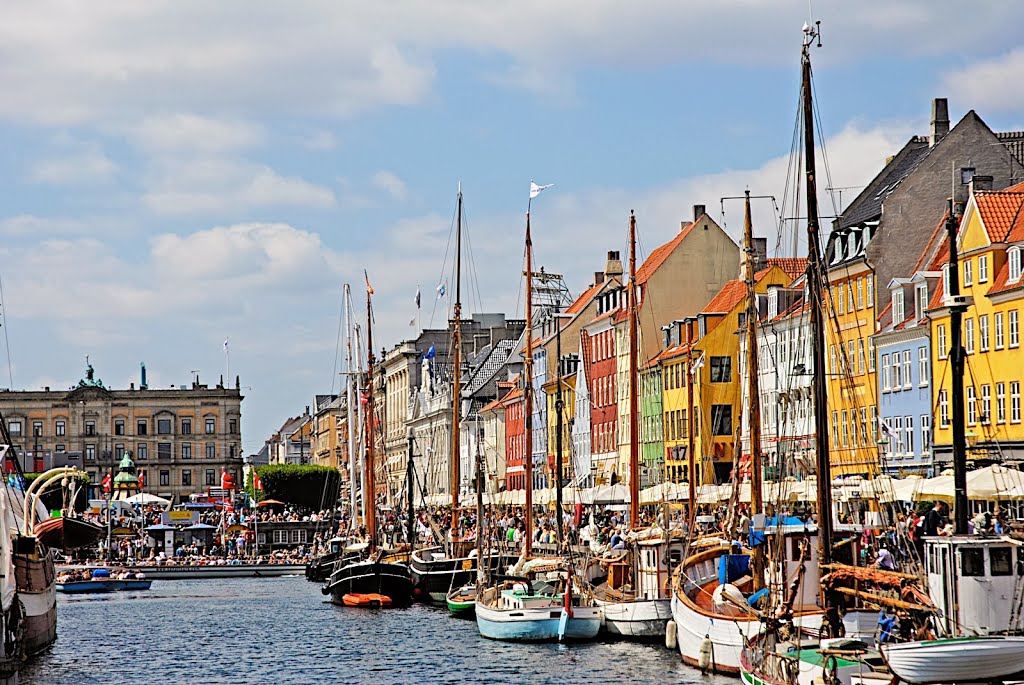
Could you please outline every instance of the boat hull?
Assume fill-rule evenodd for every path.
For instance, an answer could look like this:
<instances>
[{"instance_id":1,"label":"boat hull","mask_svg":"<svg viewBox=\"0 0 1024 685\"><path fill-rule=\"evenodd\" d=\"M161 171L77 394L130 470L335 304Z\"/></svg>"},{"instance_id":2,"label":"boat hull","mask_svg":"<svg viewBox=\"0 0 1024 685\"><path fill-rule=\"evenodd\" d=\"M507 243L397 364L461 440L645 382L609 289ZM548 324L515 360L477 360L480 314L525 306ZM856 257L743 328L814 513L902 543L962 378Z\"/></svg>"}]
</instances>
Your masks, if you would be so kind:
<instances>
[{"instance_id":1,"label":"boat hull","mask_svg":"<svg viewBox=\"0 0 1024 685\"><path fill-rule=\"evenodd\" d=\"M534 642L559 641L562 608L558 607L533 609L497 610L477 603L476 608L476 618L479 631L482 637L497 640L519 642ZM573 611L573 617L568 619L563 637L563 641L581 641L596 639L602 624L602 610L598 607L575 607Z\"/></svg>"},{"instance_id":2,"label":"boat hull","mask_svg":"<svg viewBox=\"0 0 1024 685\"><path fill-rule=\"evenodd\" d=\"M411 604L413 587L408 565L389 562L361 561L342 566L333 572L324 590L335 604L344 605L344 595L366 595L377 594L389 597L393 606L403 607Z\"/></svg>"},{"instance_id":3,"label":"boat hull","mask_svg":"<svg viewBox=\"0 0 1024 685\"><path fill-rule=\"evenodd\" d=\"M901 681L918 685L937 683L961 683L992 682L1024 673L1024 637L994 637L959 638L887 645L882 646L881 651L890 669Z\"/></svg>"},{"instance_id":4,"label":"boat hull","mask_svg":"<svg viewBox=\"0 0 1024 685\"><path fill-rule=\"evenodd\" d=\"M435 559L424 556L440 548L429 550L418 550L411 555L411 570L413 583L419 597L436 604L445 604L447 595L451 590L476 581L477 571L477 556L468 557ZM497 569L513 561L496 553L490 556L490 568Z\"/></svg>"},{"instance_id":5,"label":"boat hull","mask_svg":"<svg viewBox=\"0 0 1024 685\"><path fill-rule=\"evenodd\" d=\"M104 529L96 524L80 519L58 516L40 522L35 525L34 530L36 537L47 546L51 548L71 550L89 546L95 543L104 533Z\"/></svg>"},{"instance_id":6,"label":"boat hull","mask_svg":"<svg viewBox=\"0 0 1024 685\"><path fill-rule=\"evenodd\" d=\"M595 601L603 610L605 631L609 634L630 638L655 640L664 638L668 621L672 618L671 603L669 597L652 600L639 600L619 602L612 602L599 599Z\"/></svg>"},{"instance_id":7,"label":"boat hull","mask_svg":"<svg viewBox=\"0 0 1024 685\"><path fill-rule=\"evenodd\" d=\"M305 570L305 564L242 564L238 565L193 565L171 566L150 566L146 565L129 567L133 569L142 571L148 579L159 580L248 577L277 577L287 575L303 575ZM83 570L91 571L98 568L108 568L112 567L89 565L63 565L58 567L59 572Z\"/></svg>"},{"instance_id":8,"label":"boat hull","mask_svg":"<svg viewBox=\"0 0 1024 685\"><path fill-rule=\"evenodd\" d=\"M30 656L49 648L57 638L57 625L55 571L51 553L47 550L45 554L39 555L14 554L15 574L19 599L24 607L23 629L25 654Z\"/></svg>"},{"instance_id":9,"label":"boat hull","mask_svg":"<svg viewBox=\"0 0 1024 685\"><path fill-rule=\"evenodd\" d=\"M104 593L123 591L138 591L151 589L152 580L127 580L103 579L61 583L56 584L56 591L65 594L81 594Z\"/></svg>"}]
</instances>

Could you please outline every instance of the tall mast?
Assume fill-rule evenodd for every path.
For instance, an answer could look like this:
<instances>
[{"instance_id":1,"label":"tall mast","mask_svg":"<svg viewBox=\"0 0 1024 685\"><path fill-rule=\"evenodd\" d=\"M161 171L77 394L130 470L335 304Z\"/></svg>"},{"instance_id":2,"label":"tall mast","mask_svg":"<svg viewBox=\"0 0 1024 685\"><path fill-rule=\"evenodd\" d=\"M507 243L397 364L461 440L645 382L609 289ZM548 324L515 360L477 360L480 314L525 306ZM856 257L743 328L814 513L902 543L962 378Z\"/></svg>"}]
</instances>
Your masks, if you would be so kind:
<instances>
[{"instance_id":1,"label":"tall mast","mask_svg":"<svg viewBox=\"0 0 1024 685\"><path fill-rule=\"evenodd\" d=\"M960 299L957 235L958 223L953 213L954 207L950 197L946 225L950 252L948 266L948 285L949 289L951 345L949 353L951 367L952 413L952 440L954 475L954 523L956 535L968 535L968 507L966 460L966 439L964 421L964 357L961 336L962 316L965 308Z\"/></svg>"},{"instance_id":2,"label":"tall mast","mask_svg":"<svg viewBox=\"0 0 1024 685\"><path fill-rule=\"evenodd\" d=\"M355 386L357 374L353 369L352 338L353 329L351 293L350 285L346 283L344 287L346 319L346 366L347 372L346 395L346 423L347 429L350 502L350 527L354 525L358 518L357 490L356 441L357 424L355 418L355 403L359 401L355 391Z\"/></svg>"},{"instance_id":3,"label":"tall mast","mask_svg":"<svg viewBox=\"0 0 1024 685\"><path fill-rule=\"evenodd\" d=\"M374 400L374 361L372 337L372 308L371 299L373 291L367 279L367 297L366 301L367 331L367 403L365 436L366 446L365 481L366 489L364 496L366 508L366 525L371 550L375 547L376 539L376 514L375 510L376 498L375 490L374 447L374 425L375 421Z\"/></svg>"},{"instance_id":4,"label":"tall mast","mask_svg":"<svg viewBox=\"0 0 1024 685\"><path fill-rule=\"evenodd\" d=\"M361 355L361 333L358 323L354 326L355 334L355 354L356 364L355 373L356 421L353 427L355 435L355 449L351 454L354 469L357 462L361 464L364 460L365 443L366 439L365 428L366 424L363 397L363 372ZM358 479L360 483L362 520L365 525L367 518L367 512L369 499L366 495L366 471L364 467L359 467Z\"/></svg>"},{"instance_id":5,"label":"tall mast","mask_svg":"<svg viewBox=\"0 0 1024 685\"><path fill-rule=\"evenodd\" d=\"M532 510L533 498L532 416L533 405L532 398L532 373L533 369L532 350L532 245L530 222L530 209L527 213L525 246L526 254L526 331L523 390L524 388L525 452L525 526L524 557L530 558L532 550Z\"/></svg>"},{"instance_id":6,"label":"tall mast","mask_svg":"<svg viewBox=\"0 0 1024 685\"><path fill-rule=\"evenodd\" d=\"M628 384L630 396L629 405L629 421L630 441L629 445L630 485L630 526L634 529L638 528L640 503L639 470L638 369L637 311L636 258L635 252L636 240L636 225L634 213L631 209L629 227L630 250L629 255L629 286L627 292L627 299L629 347L629 357Z\"/></svg>"},{"instance_id":7,"label":"tall mast","mask_svg":"<svg viewBox=\"0 0 1024 685\"><path fill-rule=\"evenodd\" d=\"M751 515L762 512L762 477L759 387L759 370L756 337L756 328L758 312L755 289L755 256L750 201L750 191L746 189L744 198L745 206L744 241L745 267L744 275L747 291L747 300L745 329L747 360L747 378L749 402L749 423L751 491ZM762 589L764 580L762 568L763 564L761 545L752 549L753 581L755 591Z\"/></svg>"},{"instance_id":8,"label":"tall mast","mask_svg":"<svg viewBox=\"0 0 1024 685\"><path fill-rule=\"evenodd\" d=\"M802 110L803 120L808 242L808 263L807 272L813 372L813 402L815 417L815 443L816 455L819 565L831 563L832 553L832 510L830 452L827 417L827 395L825 369L824 304L823 282L826 276L821 257L816 181L814 127L811 76L810 48L819 34L814 28L806 27L802 53Z\"/></svg>"},{"instance_id":9,"label":"tall mast","mask_svg":"<svg viewBox=\"0 0 1024 685\"><path fill-rule=\"evenodd\" d=\"M454 309L453 356L452 411L451 460L452 530L455 530L456 512L459 506L460 464L461 454L460 439L461 387L461 250L462 191L460 182L457 198L456 260L455 297Z\"/></svg>"},{"instance_id":10,"label":"tall mast","mask_svg":"<svg viewBox=\"0 0 1024 685\"><path fill-rule=\"evenodd\" d=\"M693 330L693 319L686 321L686 335L687 363L684 378L686 382L687 392L686 426L687 436L687 460L688 482L689 516L692 520L696 509L696 472L694 423L695 417L694 406L693 387L696 380L693 370L692 346L694 341Z\"/></svg>"}]
</instances>

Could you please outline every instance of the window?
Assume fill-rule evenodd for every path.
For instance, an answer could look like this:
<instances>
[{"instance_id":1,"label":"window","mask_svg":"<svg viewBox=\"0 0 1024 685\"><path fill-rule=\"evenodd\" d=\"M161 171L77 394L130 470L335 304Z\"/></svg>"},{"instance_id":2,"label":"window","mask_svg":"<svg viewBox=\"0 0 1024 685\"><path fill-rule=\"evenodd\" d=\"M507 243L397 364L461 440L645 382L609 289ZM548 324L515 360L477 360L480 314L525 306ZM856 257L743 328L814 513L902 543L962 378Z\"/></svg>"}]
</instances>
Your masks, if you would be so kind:
<instances>
[{"instance_id":1,"label":"window","mask_svg":"<svg viewBox=\"0 0 1024 685\"><path fill-rule=\"evenodd\" d=\"M978 259L978 283L984 283L988 282L988 255L981 255Z\"/></svg>"},{"instance_id":2,"label":"window","mask_svg":"<svg viewBox=\"0 0 1024 685\"><path fill-rule=\"evenodd\" d=\"M732 436L732 405L712 405L711 419L712 421L712 435L717 436Z\"/></svg>"},{"instance_id":3,"label":"window","mask_svg":"<svg viewBox=\"0 0 1024 685\"><path fill-rule=\"evenodd\" d=\"M831 418L832 434L832 444L836 445L840 444L839 443L838 411L833 410Z\"/></svg>"},{"instance_id":4,"label":"window","mask_svg":"<svg viewBox=\"0 0 1024 685\"><path fill-rule=\"evenodd\" d=\"M947 359L947 351L946 330L944 324L938 325L936 330L937 334L937 354L939 359Z\"/></svg>"},{"instance_id":5,"label":"window","mask_svg":"<svg viewBox=\"0 0 1024 685\"><path fill-rule=\"evenodd\" d=\"M181 443L181 459L192 459L192 443Z\"/></svg>"},{"instance_id":6,"label":"window","mask_svg":"<svg viewBox=\"0 0 1024 685\"><path fill-rule=\"evenodd\" d=\"M867 408L860 408L860 427L861 445L865 447L868 445L868 439Z\"/></svg>"},{"instance_id":7,"label":"window","mask_svg":"<svg viewBox=\"0 0 1024 685\"><path fill-rule=\"evenodd\" d=\"M914 441L913 418L911 415L904 418L904 426L906 438L905 445L906 454L912 456L914 453Z\"/></svg>"},{"instance_id":8,"label":"window","mask_svg":"<svg viewBox=\"0 0 1024 685\"><path fill-rule=\"evenodd\" d=\"M1008 321L1009 319L1009 348L1015 348L1019 346L1018 310L1014 309L1009 311Z\"/></svg>"},{"instance_id":9,"label":"window","mask_svg":"<svg viewBox=\"0 0 1024 685\"><path fill-rule=\"evenodd\" d=\"M974 177L975 173L975 168L971 167L961 168L961 185L968 185Z\"/></svg>"},{"instance_id":10,"label":"window","mask_svg":"<svg viewBox=\"0 0 1024 685\"><path fill-rule=\"evenodd\" d=\"M980 315L978 321L979 325L980 349L981 352L987 352L990 346L989 331L989 315Z\"/></svg>"},{"instance_id":11,"label":"window","mask_svg":"<svg viewBox=\"0 0 1024 685\"><path fill-rule=\"evenodd\" d=\"M57 420L55 423L55 436L66 436L66 420Z\"/></svg>"},{"instance_id":12,"label":"window","mask_svg":"<svg viewBox=\"0 0 1024 685\"><path fill-rule=\"evenodd\" d=\"M922 415L921 418L922 442L922 456L926 456L931 447L931 415Z\"/></svg>"},{"instance_id":13,"label":"window","mask_svg":"<svg viewBox=\"0 0 1024 685\"><path fill-rule=\"evenodd\" d=\"M874 298L873 279L873 275L869 274L866 278L866 297L867 305L869 308L874 306Z\"/></svg>"},{"instance_id":14,"label":"window","mask_svg":"<svg viewBox=\"0 0 1024 685\"><path fill-rule=\"evenodd\" d=\"M205 453L207 458L211 459L216 458L216 448L215 443L211 442L207 442L205 448Z\"/></svg>"},{"instance_id":15,"label":"window","mask_svg":"<svg viewBox=\"0 0 1024 685\"><path fill-rule=\"evenodd\" d=\"M901 455L904 451L904 445L903 422L902 417L897 416L892 418L892 429L894 445L892 451L893 455Z\"/></svg>"},{"instance_id":16,"label":"window","mask_svg":"<svg viewBox=\"0 0 1024 685\"><path fill-rule=\"evenodd\" d=\"M872 441L876 443L878 442L878 414L876 405L871 405L870 410L870 425Z\"/></svg>"},{"instance_id":17,"label":"window","mask_svg":"<svg viewBox=\"0 0 1024 685\"><path fill-rule=\"evenodd\" d=\"M868 342L868 371L874 373L876 368L875 363L875 347L873 339L869 337Z\"/></svg>"},{"instance_id":18,"label":"window","mask_svg":"<svg viewBox=\"0 0 1024 685\"><path fill-rule=\"evenodd\" d=\"M192 472L189 468L182 471L182 486L192 486Z\"/></svg>"},{"instance_id":19,"label":"window","mask_svg":"<svg viewBox=\"0 0 1024 685\"><path fill-rule=\"evenodd\" d=\"M901 388L903 384L902 379L902 369L900 359L900 355L897 353L893 353L892 358L893 389L897 390Z\"/></svg>"},{"instance_id":20,"label":"window","mask_svg":"<svg viewBox=\"0 0 1024 685\"><path fill-rule=\"evenodd\" d=\"M889 364L889 355L885 354L881 355L882 377L882 391L889 391L892 389L891 380L891 376Z\"/></svg>"},{"instance_id":21,"label":"window","mask_svg":"<svg viewBox=\"0 0 1024 685\"><path fill-rule=\"evenodd\" d=\"M903 353L903 374L904 388L909 390L912 386L912 355L910 350L905 350Z\"/></svg>"},{"instance_id":22,"label":"window","mask_svg":"<svg viewBox=\"0 0 1024 685\"><path fill-rule=\"evenodd\" d=\"M731 382L731 357L727 356L712 356L710 359L710 382ZM207 432L211 434L210 425L211 419L207 419Z\"/></svg>"},{"instance_id":23,"label":"window","mask_svg":"<svg viewBox=\"0 0 1024 685\"><path fill-rule=\"evenodd\" d=\"M1011 423L1020 423L1021 419L1020 406L1020 386L1019 382L1015 381L1010 383L1011 405Z\"/></svg>"},{"instance_id":24,"label":"window","mask_svg":"<svg viewBox=\"0 0 1024 685\"><path fill-rule=\"evenodd\" d=\"M1008 547L990 547L989 549L991 576L1009 576L1013 575L1012 553L1012 548Z\"/></svg>"},{"instance_id":25,"label":"window","mask_svg":"<svg viewBox=\"0 0 1024 685\"><path fill-rule=\"evenodd\" d=\"M228 432L232 434L238 434L238 420L233 418L228 420L229 427Z\"/></svg>"},{"instance_id":26,"label":"window","mask_svg":"<svg viewBox=\"0 0 1024 685\"><path fill-rule=\"evenodd\" d=\"M157 433L160 435L167 435L171 434L172 423L171 419L157 419Z\"/></svg>"},{"instance_id":27,"label":"window","mask_svg":"<svg viewBox=\"0 0 1024 685\"><path fill-rule=\"evenodd\" d=\"M13 436L18 436L22 435L23 430L23 426L21 420L13 420L9 422L8 427L9 433Z\"/></svg>"},{"instance_id":28,"label":"window","mask_svg":"<svg viewBox=\"0 0 1024 685\"><path fill-rule=\"evenodd\" d=\"M892 295L893 325L897 325L905 320L904 293L901 287L893 290Z\"/></svg>"},{"instance_id":29,"label":"window","mask_svg":"<svg viewBox=\"0 0 1024 685\"><path fill-rule=\"evenodd\" d=\"M929 358L927 346L920 346L918 349L919 385L923 387L928 385L930 373L929 368Z\"/></svg>"},{"instance_id":30,"label":"window","mask_svg":"<svg viewBox=\"0 0 1024 685\"><path fill-rule=\"evenodd\" d=\"M1006 406L1005 383L1001 382L996 384L996 399L997 419L997 423L1005 423L1006 419Z\"/></svg>"},{"instance_id":31,"label":"window","mask_svg":"<svg viewBox=\"0 0 1024 685\"><path fill-rule=\"evenodd\" d=\"M851 280L847 285L847 311L852 314L855 310L854 291L854 284Z\"/></svg>"},{"instance_id":32,"label":"window","mask_svg":"<svg viewBox=\"0 0 1024 685\"><path fill-rule=\"evenodd\" d=\"M43 435L43 421L33 421L33 436L38 437Z\"/></svg>"},{"instance_id":33,"label":"window","mask_svg":"<svg viewBox=\"0 0 1024 685\"><path fill-rule=\"evenodd\" d=\"M844 283L839 283L837 287L837 292L836 305L838 314L844 314L844 305L845 301L844 290Z\"/></svg>"},{"instance_id":34,"label":"window","mask_svg":"<svg viewBox=\"0 0 1024 685\"><path fill-rule=\"evenodd\" d=\"M995 340L995 349L1000 350L1004 348L1004 315L1001 311L994 314Z\"/></svg>"},{"instance_id":35,"label":"window","mask_svg":"<svg viewBox=\"0 0 1024 685\"><path fill-rule=\"evenodd\" d=\"M960 552L961 566L961 575L967 577L979 577L985 575L984 562L984 548L976 547L978 548L961 548Z\"/></svg>"},{"instance_id":36,"label":"window","mask_svg":"<svg viewBox=\"0 0 1024 685\"><path fill-rule=\"evenodd\" d=\"M63 444L57 444L55 447L55 451L58 453L62 453L66 451L66 446Z\"/></svg>"},{"instance_id":37,"label":"window","mask_svg":"<svg viewBox=\"0 0 1024 685\"><path fill-rule=\"evenodd\" d=\"M159 473L159 486L170 486L170 470L161 470Z\"/></svg>"},{"instance_id":38,"label":"window","mask_svg":"<svg viewBox=\"0 0 1024 685\"><path fill-rule=\"evenodd\" d=\"M192 434L192 418L181 418L181 433L184 435L188 435Z\"/></svg>"},{"instance_id":39,"label":"window","mask_svg":"<svg viewBox=\"0 0 1024 685\"><path fill-rule=\"evenodd\" d=\"M147 443L138 443L136 446L136 456L135 454L137 460L148 460L148 447Z\"/></svg>"},{"instance_id":40,"label":"window","mask_svg":"<svg viewBox=\"0 0 1024 685\"><path fill-rule=\"evenodd\" d=\"M928 289L926 284L920 284L916 286L916 318L920 319L924 317L928 307L929 298L928 297Z\"/></svg>"},{"instance_id":41,"label":"window","mask_svg":"<svg viewBox=\"0 0 1024 685\"><path fill-rule=\"evenodd\" d=\"M171 443L161 442L163 443L158 443L158 452L157 457L161 460L167 460L171 459L172 455L172 447Z\"/></svg>"},{"instance_id":42,"label":"window","mask_svg":"<svg viewBox=\"0 0 1024 685\"><path fill-rule=\"evenodd\" d=\"M838 372L837 365L836 351L836 347L833 343L830 347L830 372L834 374Z\"/></svg>"},{"instance_id":43,"label":"window","mask_svg":"<svg viewBox=\"0 0 1024 685\"><path fill-rule=\"evenodd\" d=\"M974 386L969 386L966 388L967 408L967 424L972 426L976 424L977 420L976 394Z\"/></svg>"},{"instance_id":44,"label":"window","mask_svg":"<svg viewBox=\"0 0 1024 685\"><path fill-rule=\"evenodd\" d=\"M216 433L216 418L205 418L205 434L212 434ZM712 369L714 369L714 358L712 358ZM727 357L724 359L728 360L730 358ZM714 378L711 379L714 381Z\"/></svg>"},{"instance_id":45,"label":"window","mask_svg":"<svg viewBox=\"0 0 1024 685\"><path fill-rule=\"evenodd\" d=\"M858 374L863 374L865 371L865 350L864 339L862 338L857 340L858 354Z\"/></svg>"},{"instance_id":46,"label":"window","mask_svg":"<svg viewBox=\"0 0 1024 685\"><path fill-rule=\"evenodd\" d=\"M965 259L963 263L963 283L964 287L971 287L973 284L972 261L969 259Z\"/></svg>"},{"instance_id":47,"label":"window","mask_svg":"<svg viewBox=\"0 0 1024 685\"><path fill-rule=\"evenodd\" d=\"M1021 252L1019 247L1013 247L1008 250L1008 276L1009 282L1014 283L1020 280L1022 271L1022 267Z\"/></svg>"},{"instance_id":48,"label":"window","mask_svg":"<svg viewBox=\"0 0 1024 685\"><path fill-rule=\"evenodd\" d=\"M148 434L148 423L147 419L137 419L137 435L143 436Z\"/></svg>"},{"instance_id":49,"label":"window","mask_svg":"<svg viewBox=\"0 0 1024 685\"><path fill-rule=\"evenodd\" d=\"M974 329L974 318L966 318L964 321L964 346L966 354L973 354L975 350Z\"/></svg>"},{"instance_id":50,"label":"window","mask_svg":"<svg viewBox=\"0 0 1024 685\"><path fill-rule=\"evenodd\" d=\"M86 420L85 423L85 434L88 436L92 436L96 435L95 424L95 420ZM20 433L20 426L19 431Z\"/></svg>"},{"instance_id":51,"label":"window","mask_svg":"<svg viewBox=\"0 0 1024 685\"><path fill-rule=\"evenodd\" d=\"M858 278L856 282L857 284L857 309L863 309L865 305L864 294L864 278Z\"/></svg>"},{"instance_id":52,"label":"window","mask_svg":"<svg viewBox=\"0 0 1024 685\"><path fill-rule=\"evenodd\" d=\"M122 417L114 420L114 435L125 435L125 421Z\"/></svg>"},{"instance_id":53,"label":"window","mask_svg":"<svg viewBox=\"0 0 1024 685\"><path fill-rule=\"evenodd\" d=\"M949 425L949 407L948 394L946 390L941 390L939 394L940 424L941 428L947 428Z\"/></svg>"},{"instance_id":54,"label":"window","mask_svg":"<svg viewBox=\"0 0 1024 685\"><path fill-rule=\"evenodd\" d=\"M85 448L85 460L88 462L94 462L96 457L96 448L95 444L87 444Z\"/></svg>"},{"instance_id":55,"label":"window","mask_svg":"<svg viewBox=\"0 0 1024 685\"><path fill-rule=\"evenodd\" d=\"M846 347L847 351L847 354L843 361L844 371L852 375L855 371L855 341L849 340Z\"/></svg>"},{"instance_id":56,"label":"window","mask_svg":"<svg viewBox=\"0 0 1024 685\"><path fill-rule=\"evenodd\" d=\"M115 444L115 457L119 460L124 457L125 451L125 444Z\"/></svg>"},{"instance_id":57,"label":"window","mask_svg":"<svg viewBox=\"0 0 1024 685\"><path fill-rule=\"evenodd\" d=\"M849 446L849 432L848 411L844 409L841 413L842 419L841 424L842 436L841 445L845 448Z\"/></svg>"},{"instance_id":58,"label":"window","mask_svg":"<svg viewBox=\"0 0 1024 685\"><path fill-rule=\"evenodd\" d=\"M981 396L982 400L981 407L981 422L984 426L990 424L991 420L991 384L985 384L981 386Z\"/></svg>"},{"instance_id":59,"label":"window","mask_svg":"<svg viewBox=\"0 0 1024 685\"><path fill-rule=\"evenodd\" d=\"M215 471L212 469L207 469L205 472L205 485L210 486L216 485L215 476Z\"/></svg>"}]
</instances>

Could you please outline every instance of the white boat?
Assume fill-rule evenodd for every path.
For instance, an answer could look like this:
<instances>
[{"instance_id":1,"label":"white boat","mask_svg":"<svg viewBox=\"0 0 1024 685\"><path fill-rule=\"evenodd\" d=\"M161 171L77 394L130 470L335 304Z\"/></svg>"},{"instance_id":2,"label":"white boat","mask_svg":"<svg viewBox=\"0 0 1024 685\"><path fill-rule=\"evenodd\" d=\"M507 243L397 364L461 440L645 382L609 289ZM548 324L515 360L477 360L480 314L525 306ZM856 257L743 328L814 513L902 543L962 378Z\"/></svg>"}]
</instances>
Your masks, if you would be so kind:
<instances>
[{"instance_id":1,"label":"white boat","mask_svg":"<svg viewBox=\"0 0 1024 685\"><path fill-rule=\"evenodd\" d=\"M668 621L672 618L670 598L666 597L651 600L607 601L595 597L595 603L603 609L606 633L630 638L655 639L664 638Z\"/></svg>"},{"instance_id":2,"label":"white boat","mask_svg":"<svg viewBox=\"0 0 1024 685\"><path fill-rule=\"evenodd\" d=\"M541 580L528 581L527 577L507 580L483 591L478 597L476 605L476 618L480 635L490 639L519 642L568 641L592 640L597 637L603 621L601 608L577 596L572 598L570 610L565 605L565 595L558 587Z\"/></svg>"},{"instance_id":3,"label":"white boat","mask_svg":"<svg viewBox=\"0 0 1024 685\"><path fill-rule=\"evenodd\" d=\"M882 645L881 651L892 673L904 682L914 684L949 683L986 683L995 682L1024 673L1024 637L988 636L977 637L950 638L916 642Z\"/></svg>"},{"instance_id":4,"label":"white boat","mask_svg":"<svg viewBox=\"0 0 1024 685\"><path fill-rule=\"evenodd\" d=\"M595 603L603 609L605 631L609 634L628 638L651 639L664 639L668 622L672 617L669 577L674 558L677 563L683 542L679 539L665 540L664 532L656 528L639 533L647 536L626 540L630 549L617 560L608 560L608 579L593 590ZM634 533L629 533L626 538L633 538Z\"/></svg>"}]
</instances>

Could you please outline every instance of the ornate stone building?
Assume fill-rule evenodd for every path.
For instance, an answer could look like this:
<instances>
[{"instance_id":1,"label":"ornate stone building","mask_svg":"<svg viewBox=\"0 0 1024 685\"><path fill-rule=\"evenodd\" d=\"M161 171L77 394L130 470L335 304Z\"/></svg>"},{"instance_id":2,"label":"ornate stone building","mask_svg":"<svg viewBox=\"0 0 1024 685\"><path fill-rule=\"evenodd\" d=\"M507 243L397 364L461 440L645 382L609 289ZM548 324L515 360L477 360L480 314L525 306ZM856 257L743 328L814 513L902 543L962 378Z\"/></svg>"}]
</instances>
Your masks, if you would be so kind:
<instances>
[{"instance_id":1,"label":"ornate stone building","mask_svg":"<svg viewBox=\"0 0 1024 685\"><path fill-rule=\"evenodd\" d=\"M144 366L139 387L132 383L128 389L116 390L108 388L95 375L90 364L83 380L70 390L0 390L0 410L25 471L32 472L70 463L87 472L96 484L130 452L146 491L178 501L187 500L190 494L220 487L222 470L241 482L241 396L238 378L234 388L225 387L222 381L212 388L195 380L191 386L173 386L168 389L150 388L146 382Z\"/></svg>"}]
</instances>

